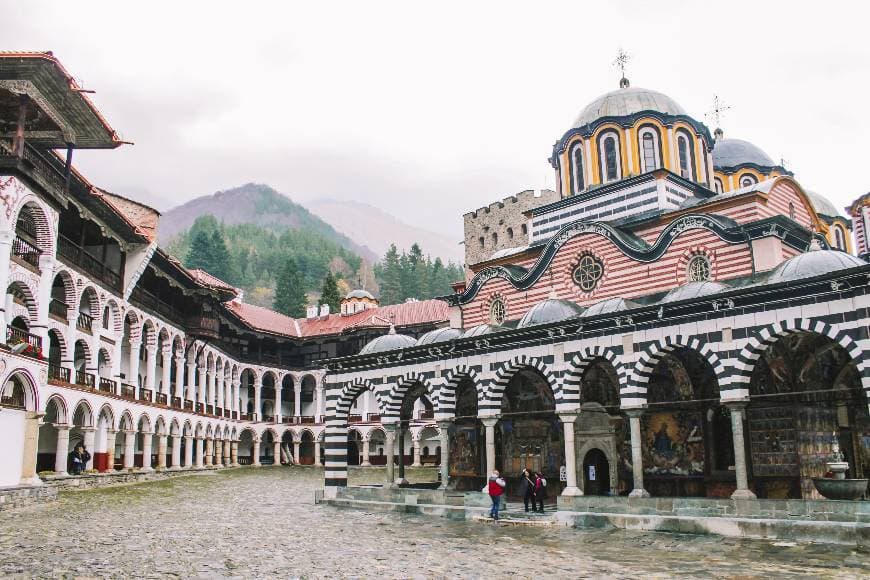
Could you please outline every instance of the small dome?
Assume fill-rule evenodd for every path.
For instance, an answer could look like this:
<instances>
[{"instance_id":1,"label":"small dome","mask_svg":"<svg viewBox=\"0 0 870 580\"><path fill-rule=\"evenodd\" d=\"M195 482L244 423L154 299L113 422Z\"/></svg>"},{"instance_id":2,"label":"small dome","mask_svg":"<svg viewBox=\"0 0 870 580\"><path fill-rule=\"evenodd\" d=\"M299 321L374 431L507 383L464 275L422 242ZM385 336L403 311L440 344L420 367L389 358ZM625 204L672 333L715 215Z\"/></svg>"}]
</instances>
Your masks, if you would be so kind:
<instances>
[{"instance_id":1,"label":"small dome","mask_svg":"<svg viewBox=\"0 0 870 580\"><path fill-rule=\"evenodd\" d=\"M587 105L574 122L573 127L579 127L591 123L600 118L612 116L628 116L643 111L650 110L672 115L686 115L685 110L671 98L659 92L641 88L620 88L620 89L604 94Z\"/></svg>"},{"instance_id":2,"label":"small dome","mask_svg":"<svg viewBox=\"0 0 870 580\"><path fill-rule=\"evenodd\" d=\"M367 299L374 300L373 295L367 291L360 289L350 291L346 296L345 299Z\"/></svg>"},{"instance_id":3,"label":"small dome","mask_svg":"<svg viewBox=\"0 0 870 580\"><path fill-rule=\"evenodd\" d=\"M831 250L816 250L804 253L785 261L774 269L767 278L766 283L775 283L813 277L840 270L853 268L868 265L865 261L844 252Z\"/></svg>"},{"instance_id":4,"label":"small dome","mask_svg":"<svg viewBox=\"0 0 870 580\"><path fill-rule=\"evenodd\" d=\"M583 318L604 314L612 313L627 310L636 306L636 304L619 297L614 297L596 303L587 308L583 314Z\"/></svg>"},{"instance_id":5,"label":"small dome","mask_svg":"<svg viewBox=\"0 0 870 580\"><path fill-rule=\"evenodd\" d=\"M501 328L493 325L486 324L482 324L464 331L459 338L464 338L475 337L493 333L498 332L502 330Z\"/></svg>"},{"instance_id":6,"label":"small dome","mask_svg":"<svg viewBox=\"0 0 870 580\"><path fill-rule=\"evenodd\" d=\"M710 281L698 281L696 282L690 282L672 289L665 296L659 303L669 303L692 299L704 296L720 293L729 289L729 287L721 283Z\"/></svg>"},{"instance_id":7,"label":"small dome","mask_svg":"<svg viewBox=\"0 0 870 580\"><path fill-rule=\"evenodd\" d=\"M366 344L360 351L359 355L364 355L395 350L411 347L415 345L417 341L412 337L398 333L397 335L392 327L390 333L376 338Z\"/></svg>"},{"instance_id":8,"label":"small dome","mask_svg":"<svg viewBox=\"0 0 870 580\"><path fill-rule=\"evenodd\" d=\"M777 165L764 151L755 145L745 140L729 138L716 139L713 151L713 156L714 168L735 167L744 164L750 163L764 167L772 167Z\"/></svg>"},{"instance_id":9,"label":"small dome","mask_svg":"<svg viewBox=\"0 0 870 580\"><path fill-rule=\"evenodd\" d=\"M523 328L538 325L552 323L561 321L576 317L584 312L584 308L572 302L565 300L550 298L534 306L522 317L516 328Z\"/></svg>"},{"instance_id":10,"label":"small dome","mask_svg":"<svg viewBox=\"0 0 870 580\"><path fill-rule=\"evenodd\" d=\"M829 217L842 217L840 213L830 200L818 193L810 190L804 189L805 193L813 206L817 214Z\"/></svg>"},{"instance_id":11,"label":"small dome","mask_svg":"<svg viewBox=\"0 0 870 580\"><path fill-rule=\"evenodd\" d=\"M424 345L436 343L445 342L459 338L463 334L460 329L446 327L433 330L421 336L417 341L416 345Z\"/></svg>"}]
</instances>

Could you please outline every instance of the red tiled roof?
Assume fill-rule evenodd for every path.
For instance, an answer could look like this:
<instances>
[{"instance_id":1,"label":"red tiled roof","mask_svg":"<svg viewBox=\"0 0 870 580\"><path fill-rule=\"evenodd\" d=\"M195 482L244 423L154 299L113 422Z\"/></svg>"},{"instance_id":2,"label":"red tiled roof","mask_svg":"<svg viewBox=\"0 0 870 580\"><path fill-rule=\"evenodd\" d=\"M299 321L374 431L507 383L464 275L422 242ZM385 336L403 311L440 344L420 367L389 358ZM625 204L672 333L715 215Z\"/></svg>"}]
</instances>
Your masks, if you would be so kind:
<instances>
[{"instance_id":1,"label":"red tiled roof","mask_svg":"<svg viewBox=\"0 0 870 580\"><path fill-rule=\"evenodd\" d=\"M393 305L366 310L350 315L331 314L323 317L296 320L268 309L248 304L233 302L226 303L225 307L254 329L294 337L311 337L337 335L347 331L363 328L388 328L391 321L398 328L446 322L448 318L448 305L443 301L435 299L423 301Z\"/></svg>"},{"instance_id":2,"label":"red tiled roof","mask_svg":"<svg viewBox=\"0 0 870 580\"><path fill-rule=\"evenodd\" d=\"M93 188L97 195L127 222L134 228L136 232L151 241L155 241L160 215L158 211L146 205L99 188Z\"/></svg>"},{"instance_id":3,"label":"red tiled roof","mask_svg":"<svg viewBox=\"0 0 870 580\"><path fill-rule=\"evenodd\" d=\"M231 285L204 270L196 268L197 269L187 269L193 279L198 283L207 287L231 290L237 293L237 289Z\"/></svg>"}]
</instances>

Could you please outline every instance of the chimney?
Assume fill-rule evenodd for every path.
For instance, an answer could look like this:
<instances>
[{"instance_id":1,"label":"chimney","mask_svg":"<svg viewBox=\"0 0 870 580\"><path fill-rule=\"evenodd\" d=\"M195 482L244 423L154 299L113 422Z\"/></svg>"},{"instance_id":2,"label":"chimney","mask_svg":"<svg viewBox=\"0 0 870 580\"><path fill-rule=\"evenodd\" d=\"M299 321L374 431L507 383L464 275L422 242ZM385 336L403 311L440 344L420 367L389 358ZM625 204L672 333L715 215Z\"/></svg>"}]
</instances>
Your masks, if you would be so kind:
<instances>
[{"instance_id":1,"label":"chimney","mask_svg":"<svg viewBox=\"0 0 870 580\"><path fill-rule=\"evenodd\" d=\"M309 306L307 307L306 318L308 319L312 319L317 317L318 313L318 307L316 306Z\"/></svg>"},{"instance_id":2,"label":"chimney","mask_svg":"<svg viewBox=\"0 0 870 580\"><path fill-rule=\"evenodd\" d=\"M330 315L329 314L330 308L328 304L324 304L320 305L320 315L321 317Z\"/></svg>"}]
</instances>

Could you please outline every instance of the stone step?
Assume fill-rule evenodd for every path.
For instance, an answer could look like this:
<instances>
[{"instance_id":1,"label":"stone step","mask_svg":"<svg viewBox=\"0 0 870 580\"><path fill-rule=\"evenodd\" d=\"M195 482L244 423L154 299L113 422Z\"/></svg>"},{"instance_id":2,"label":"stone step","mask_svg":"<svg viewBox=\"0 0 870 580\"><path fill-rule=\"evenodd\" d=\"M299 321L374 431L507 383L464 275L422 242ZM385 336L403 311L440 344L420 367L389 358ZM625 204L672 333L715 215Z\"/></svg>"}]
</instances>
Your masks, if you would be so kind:
<instances>
[{"instance_id":1,"label":"stone step","mask_svg":"<svg viewBox=\"0 0 870 580\"><path fill-rule=\"evenodd\" d=\"M553 516L539 515L536 519L520 517L499 517L498 524L501 525L525 526L534 527L543 527L559 525L565 525L558 522ZM474 518L475 521L491 523L494 521L488 516L478 516Z\"/></svg>"}]
</instances>

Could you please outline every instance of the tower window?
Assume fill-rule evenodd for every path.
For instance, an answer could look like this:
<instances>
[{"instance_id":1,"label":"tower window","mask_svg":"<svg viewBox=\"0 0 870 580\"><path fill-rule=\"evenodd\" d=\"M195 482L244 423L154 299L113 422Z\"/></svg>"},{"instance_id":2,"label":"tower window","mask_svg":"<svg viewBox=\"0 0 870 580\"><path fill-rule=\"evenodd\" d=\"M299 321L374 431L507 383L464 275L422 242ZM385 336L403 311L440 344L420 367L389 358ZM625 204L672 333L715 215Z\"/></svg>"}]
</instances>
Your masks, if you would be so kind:
<instances>
[{"instance_id":1,"label":"tower window","mask_svg":"<svg viewBox=\"0 0 870 580\"><path fill-rule=\"evenodd\" d=\"M690 148L689 140L686 136L681 134L677 138L680 172L681 176L686 179L694 179L692 168Z\"/></svg>"},{"instance_id":2,"label":"tower window","mask_svg":"<svg viewBox=\"0 0 870 580\"><path fill-rule=\"evenodd\" d=\"M492 235L493 245L494 247L498 245L498 234L495 232L494 231Z\"/></svg>"},{"instance_id":3,"label":"tower window","mask_svg":"<svg viewBox=\"0 0 870 580\"><path fill-rule=\"evenodd\" d=\"M723 184L721 180L719 178L715 178L714 181L714 188L717 193L722 193L724 190Z\"/></svg>"},{"instance_id":4,"label":"tower window","mask_svg":"<svg viewBox=\"0 0 870 580\"><path fill-rule=\"evenodd\" d=\"M744 174L740 179L740 187L749 187L757 183L757 179L753 175L749 174Z\"/></svg>"},{"instance_id":5,"label":"tower window","mask_svg":"<svg viewBox=\"0 0 870 580\"><path fill-rule=\"evenodd\" d=\"M510 227L508 228L507 229L507 233L508 239L513 239L514 235L513 229Z\"/></svg>"},{"instance_id":6,"label":"tower window","mask_svg":"<svg viewBox=\"0 0 870 580\"><path fill-rule=\"evenodd\" d=\"M527 226L526 224L522 224L521 227L521 231L522 235L526 236L527 234Z\"/></svg>"},{"instance_id":7,"label":"tower window","mask_svg":"<svg viewBox=\"0 0 870 580\"><path fill-rule=\"evenodd\" d=\"M796 212L795 207L793 202L789 202L789 215L790 219L795 220L796 220Z\"/></svg>"},{"instance_id":8,"label":"tower window","mask_svg":"<svg viewBox=\"0 0 870 580\"><path fill-rule=\"evenodd\" d=\"M606 175L607 181L611 181L617 179L616 141L613 137L607 137L604 142L606 166Z\"/></svg>"},{"instance_id":9,"label":"tower window","mask_svg":"<svg viewBox=\"0 0 870 580\"><path fill-rule=\"evenodd\" d=\"M641 130L641 149L642 171L647 172L660 168L659 159L659 146L656 132L651 128L645 128Z\"/></svg>"},{"instance_id":10,"label":"tower window","mask_svg":"<svg viewBox=\"0 0 870 580\"><path fill-rule=\"evenodd\" d=\"M621 177L621 171L619 147L619 142L617 132L609 131L602 134L598 139L600 168L603 183L609 182L617 180Z\"/></svg>"},{"instance_id":11,"label":"tower window","mask_svg":"<svg viewBox=\"0 0 870 580\"><path fill-rule=\"evenodd\" d=\"M839 227L834 227L835 243L836 248L845 252L846 248L845 241L842 229Z\"/></svg>"},{"instance_id":12,"label":"tower window","mask_svg":"<svg viewBox=\"0 0 870 580\"><path fill-rule=\"evenodd\" d=\"M576 194L582 191L585 187L583 153L583 144L580 141L573 146L571 156L571 167L572 189L572 193Z\"/></svg>"}]
</instances>

